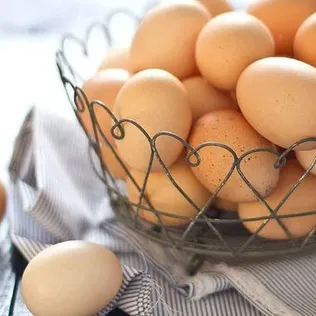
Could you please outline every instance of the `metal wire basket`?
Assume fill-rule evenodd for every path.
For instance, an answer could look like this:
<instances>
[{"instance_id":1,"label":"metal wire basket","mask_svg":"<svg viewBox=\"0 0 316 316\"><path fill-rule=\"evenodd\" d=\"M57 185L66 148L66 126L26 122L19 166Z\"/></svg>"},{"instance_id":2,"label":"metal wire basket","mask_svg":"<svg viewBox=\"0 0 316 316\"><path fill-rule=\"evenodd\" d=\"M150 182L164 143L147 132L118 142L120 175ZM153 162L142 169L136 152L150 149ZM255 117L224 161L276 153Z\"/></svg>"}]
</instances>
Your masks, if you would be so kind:
<instances>
[{"instance_id":1,"label":"metal wire basket","mask_svg":"<svg viewBox=\"0 0 316 316\"><path fill-rule=\"evenodd\" d=\"M63 39L61 48L56 54L56 61L62 83L64 87L71 105L82 127L81 114L85 111L89 111L94 131L94 138L89 138L92 150L101 159L101 146L108 146L120 164L139 192L139 200L137 204L128 200L125 190L109 171L103 160L99 159L101 173L94 168L105 185L109 195L114 212L121 223L145 237L167 246L183 250L193 255L189 268L190 272L195 273L204 258L216 258L227 261L234 260L264 259L271 256L294 253L307 249L315 248L316 244L315 232L316 227L304 238L294 238L282 221L287 218L314 215L316 211L310 212L303 212L292 215L278 215L279 210L289 197L306 178L316 163L316 156L308 169L280 202L276 208L271 208L266 201L251 184L243 174L240 166L242 161L255 152L269 152L275 155L275 168L282 168L287 162L286 158L296 146L306 142L316 142L316 137L299 140L281 153L268 149L255 149L238 156L233 149L223 144L209 142L202 144L196 148L192 148L187 142L171 132L162 132L152 137L136 122L130 119L117 120L115 116L107 106L98 100L89 103L87 98L81 87L83 79L76 68L72 66L71 60L67 56L67 43L71 41L77 43L85 56L89 56L87 44L93 30L98 29L103 32L105 41L111 47L113 39L108 28L110 22L118 14L123 14L137 22L141 19L128 10L118 10L107 16L104 23L95 23L88 29L84 41L72 35L66 35ZM192 168L200 163L199 150L207 146L216 146L227 150L234 158L234 162L228 174L206 204L201 208L182 190L172 176L169 169L163 163L155 146L155 140L162 135L166 137L172 137L183 144L187 151L185 160ZM145 193L152 162L155 156L158 159L170 181L196 210L197 215L189 219L189 224L181 228L176 228L165 226L160 216L178 217L154 208ZM124 136L124 124L133 124L147 139L151 149L151 155L144 183L140 186L133 178L128 168L120 158L112 144L104 134L95 114L96 108L100 108L110 116L115 123L111 130L112 137L121 140ZM224 187L235 169L260 202L264 204L269 212L268 216L257 217L249 219L239 219L235 212L225 212L216 210L213 206L214 201L220 191ZM279 241L263 239L257 235L270 220L276 220L282 228L288 239ZM250 234L244 227L242 222L263 220L263 222L254 234ZM157 217L158 224L151 224L140 218L139 213L143 210L151 212ZM193 155L196 162L191 162Z\"/></svg>"}]
</instances>

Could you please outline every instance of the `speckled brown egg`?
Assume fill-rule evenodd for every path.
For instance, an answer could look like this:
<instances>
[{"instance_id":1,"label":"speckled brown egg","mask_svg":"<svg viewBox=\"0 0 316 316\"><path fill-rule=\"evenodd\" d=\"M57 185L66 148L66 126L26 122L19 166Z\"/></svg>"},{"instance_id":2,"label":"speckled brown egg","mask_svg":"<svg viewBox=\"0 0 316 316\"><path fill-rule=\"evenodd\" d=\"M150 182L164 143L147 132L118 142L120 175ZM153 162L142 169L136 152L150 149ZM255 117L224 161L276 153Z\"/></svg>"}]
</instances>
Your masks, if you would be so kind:
<instances>
[{"instance_id":1,"label":"speckled brown egg","mask_svg":"<svg viewBox=\"0 0 316 316\"><path fill-rule=\"evenodd\" d=\"M281 224L274 219L270 220L267 224L257 235L269 239L289 239L281 225L283 224L294 237L303 237L309 234L316 226L316 214L305 216L281 219ZM293 215L295 214L315 211L316 207L316 197L315 193L316 183L316 177L310 174L297 188L278 211L277 215ZM266 202L270 205L272 209L275 209L288 192L298 181L305 171L296 160L291 160L287 162L286 166L281 169L279 182L276 188L271 195L266 198ZM252 203L240 203L238 207L238 211L240 219L245 219L268 216L271 214L267 209L265 205L260 202L254 202ZM244 222L245 227L253 234L262 224L264 220L250 221Z\"/></svg>"},{"instance_id":2,"label":"speckled brown egg","mask_svg":"<svg viewBox=\"0 0 316 316\"><path fill-rule=\"evenodd\" d=\"M267 148L270 150L275 150L274 146L260 135L251 127L240 113L234 110L220 110L209 113L195 122L189 140L190 145L194 148L206 142L220 143L230 147L239 157L249 151L255 149ZM201 183L212 192L216 190L224 180L234 164L234 159L232 154L226 149L219 147L211 146L207 146L198 151L201 161L197 167L192 167L193 172ZM246 156L240 164L241 170L255 189L263 196L269 195L277 185L279 174L279 170L274 168L276 157L274 154L266 152L257 152ZM231 176L218 194L218 197L236 203L244 201L255 201L256 197L235 169ZM189 161L194 162L196 159L193 155Z\"/></svg>"},{"instance_id":3,"label":"speckled brown egg","mask_svg":"<svg viewBox=\"0 0 316 316\"><path fill-rule=\"evenodd\" d=\"M168 215L161 215L160 219L164 225L171 226L182 226L188 224L191 218L197 214L197 209L189 203L186 199L177 189L172 183L164 171L161 172L150 173L145 193L156 210L166 213ZM207 191L194 176L189 166L184 161L184 157L181 157L178 161L169 168L171 174L174 179L181 188L195 204L198 208L202 208L211 196L210 192ZM140 193L129 178L127 181L127 192L129 200L135 203L139 202ZM154 224L160 224L159 220L153 212L140 209L139 214L140 217ZM135 170L131 170L131 174L140 186L144 183L145 173ZM143 200L142 205L148 208L148 204ZM171 217L173 215L182 217L183 218Z\"/></svg>"},{"instance_id":4,"label":"speckled brown egg","mask_svg":"<svg viewBox=\"0 0 316 316\"><path fill-rule=\"evenodd\" d=\"M213 16L215 16L226 12L233 11L233 7L232 6L228 0L197 0L200 2L204 5L205 5L208 10L211 14Z\"/></svg>"},{"instance_id":5,"label":"speckled brown egg","mask_svg":"<svg viewBox=\"0 0 316 316\"><path fill-rule=\"evenodd\" d=\"M151 142L140 128L143 128L150 139L160 132L171 132L177 135L183 139L186 139L190 131L192 119L192 114L187 93L182 83L174 76L166 71L158 69L148 69L135 74L122 88L117 97L115 104L114 112L119 119L131 119L142 127L137 127L129 122L123 124L125 134L123 139L116 140L118 151L123 159L131 168L143 171L148 170L151 154ZM177 159L183 149L183 144L169 136L160 136L156 141L156 149L162 160L168 166L172 165ZM151 171L158 171L163 169L155 157Z\"/></svg>"},{"instance_id":6,"label":"speckled brown egg","mask_svg":"<svg viewBox=\"0 0 316 316\"><path fill-rule=\"evenodd\" d=\"M111 48L103 60L98 69L98 71L101 71L107 69L116 68L120 68L132 73L129 58L129 47L125 47L123 48Z\"/></svg>"},{"instance_id":7,"label":"speckled brown egg","mask_svg":"<svg viewBox=\"0 0 316 316\"><path fill-rule=\"evenodd\" d=\"M214 86L223 90L235 90L238 79L243 70L253 62L262 58L274 55L274 42L270 31L261 21L252 16L242 12L228 12L215 17L206 24L199 35L196 45L196 61L201 74Z\"/></svg>"},{"instance_id":8,"label":"speckled brown egg","mask_svg":"<svg viewBox=\"0 0 316 316\"><path fill-rule=\"evenodd\" d=\"M190 104L192 109L192 114L193 120L195 120L209 112L220 109L227 108L237 108L236 102L227 94L211 86L205 79L200 76L194 76L182 81L188 93L189 99Z\"/></svg>"},{"instance_id":9,"label":"speckled brown egg","mask_svg":"<svg viewBox=\"0 0 316 316\"><path fill-rule=\"evenodd\" d=\"M82 88L86 96L90 102L95 100L99 100L111 110L113 110L114 103L117 95L124 83L129 79L130 75L126 70L120 69L107 69L97 73L85 82ZM111 118L108 112L101 107L97 105L94 107L95 111L95 115L100 126L105 136L111 139L111 135L110 131L111 125ZM85 127L89 135L93 137L94 135L93 127L88 109L87 109L82 113L79 114Z\"/></svg>"},{"instance_id":10,"label":"speckled brown egg","mask_svg":"<svg viewBox=\"0 0 316 316\"><path fill-rule=\"evenodd\" d=\"M316 34L316 13L315 13L305 20L298 30L295 37L294 44L294 54L296 58L309 64L316 67L316 40L315 42Z\"/></svg>"},{"instance_id":11,"label":"speckled brown egg","mask_svg":"<svg viewBox=\"0 0 316 316\"><path fill-rule=\"evenodd\" d=\"M197 37L201 29L210 18L210 15L205 7L197 2L191 1L183 2L173 3L164 3L155 7L147 13L141 22L131 45L130 58L133 72L137 72L149 68L158 68L166 70L181 79L188 77L196 73L197 69L194 57L194 48Z\"/></svg>"},{"instance_id":12,"label":"speckled brown egg","mask_svg":"<svg viewBox=\"0 0 316 316\"><path fill-rule=\"evenodd\" d=\"M313 150L309 151L296 151L296 157L298 161L305 170L309 169L309 168L312 164L316 156L316 150ZM316 167L314 166L311 170L310 172L315 175L316 175Z\"/></svg>"},{"instance_id":13,"label":"speckled brown egg","mask_svg":"<svg viewBox=\"0 0 316 316\"><path fill-rule=\"evenodd\" d=\"M316 134L316 109L315 105L316 95L316 68L295 59L283 57L272 57L257 61L248 67L243 73L238 81L237 90L237 94L238 104L243 114L250 124L263 136L275 144L284 148L288 148L293 143L307 137L314 137ZM308 150L316 147L316 143L310 142L295 148L297 150Z\"/></svg>"},{"instance_id":14,"label":"speckled brown egg","mask_svg":"<svg viewBox=\"0 0 316 316\"><path fill-rule=\"evenodd\" d=\"M298 29L305 19L316 11L316 0L255 0L250 5L247 12L255 16L267 25L273 34L276 45L276 50L277 54L288 54L292 55L294 38Z\"/></svg>"}]
</instances>

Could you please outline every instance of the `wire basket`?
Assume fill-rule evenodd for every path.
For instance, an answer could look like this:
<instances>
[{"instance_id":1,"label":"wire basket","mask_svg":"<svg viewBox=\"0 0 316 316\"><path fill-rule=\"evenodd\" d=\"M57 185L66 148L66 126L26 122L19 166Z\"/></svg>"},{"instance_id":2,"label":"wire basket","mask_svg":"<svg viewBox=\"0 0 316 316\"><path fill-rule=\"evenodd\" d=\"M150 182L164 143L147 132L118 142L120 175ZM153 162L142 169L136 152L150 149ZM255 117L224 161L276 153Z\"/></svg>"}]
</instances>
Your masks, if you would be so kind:
<instances>
[{"instance_id":1,"label":"wire basket","mask_svg":"<svg viewBox=\"0 0 316 316\"><path fill-rule=\"evenodd\" d=\"M187 142L171 132L161 132L152 137L136 122L130 119L117 120L115 116L107 106L98 100L89 102L81 87L83 79L76 68L72 66L72 61L67 56L67 42L75 42L82 51L84 56L89 56L87 44L91 33L96 29L101 30L108 45L112 45L113 39L109 31L109 25L114 17L118 14L122 14L138 23L140 17L125 9L120 9L107 16L104 23L95 23L88 29L84 41L72 35L67 35L63 38L61 48L56 54L56 61L62 83L64 87L71 105L81 125L85 129L81 119L81 114L85 111L89 111L95 137L89 137L92 162L98 175L105 185L110 198L112 207L120 223L137 232L145 237L164 245L189 252L193 256L188 268L191 274L196 271L204 259L209 258L229 261L262 259L277 255L285 255L316 247L315 228L306 236L302 238L294 238L282 221L287 218L305 216L316 215L316 211L310 212L303 212L290 215L278 215L279 210L289 197L306 178L316 163L316 158L294 186L284 197L276 208L271 208L265 200L246 178L241 170L241 162L253 153L268 152L276 156L274 168L282 168L287 162L287 157L296 146L306 142L315 142L316 138L303 139L295 143L281 153L265 148L252 150L239 156L235 153L233 149L223 144L209 142L202 144L196 148L192 148ZM228 174L206 204L201 208L196 205L177 183L170 172L161 159L154 144L159 136L170 137L182 143L187 152L185 162L193 168L200 163L199 150L204 147L211 146L220 147L226 150L234 157L234 162ZM144 181L141 185L137 183L109 140L104 133L97 119L96 112L97 107L108 114L115 123L111 130L112 137L119 139L124 138L124 124L133 124L147 139L152 152ZM145 194L148 179L154 157L156 157L171 182L196 211L196 216L189 218L173 215L154 208L151 202ZM264 204L269 212L268 216L257 217L249 219L239 219L235 212L224 212L212 207L217 195L227 182L235 169L260 202ZM128 200L124 187L109 171L101 157L101 146L108 146L115 157L139 192L139 202L135 203ZM261 238L258 234L271 220L276 220L288 238L288 240L270 240ZM176 217L188 220L186 227L177 228L165 226L161 218L162 217ZM243 221L263 221L254 234L250 234L244 227ZM157 224L152 224L143 220L139 215L140 211L152 212L157 218ZM99 157L98 162L102 168L96 167L93 158L93 151ZM191 157L195 157L195 163L192 162Z\"/></svg>"}]
</instances>

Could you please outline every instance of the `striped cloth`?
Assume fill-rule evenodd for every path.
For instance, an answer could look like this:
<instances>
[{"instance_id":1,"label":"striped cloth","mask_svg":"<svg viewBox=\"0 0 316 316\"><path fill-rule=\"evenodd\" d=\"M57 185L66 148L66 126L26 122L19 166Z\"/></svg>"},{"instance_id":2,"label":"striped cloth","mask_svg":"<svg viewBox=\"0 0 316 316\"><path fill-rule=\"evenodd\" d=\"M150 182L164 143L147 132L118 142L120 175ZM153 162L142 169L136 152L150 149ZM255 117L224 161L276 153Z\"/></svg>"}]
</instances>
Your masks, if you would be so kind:
<instances>
[{"instance_id":1,"label":"striped cloth","mask_svg":"<svg viewBox=\"0 0 316 316\"><path fill-rule=\"evenodd\" d=\"M10 214L12 240L24 255L29 260L47 246L64 240L81 239L103 244L113 250L120 258L123 266L124 280L122 287L114 301L99 314L104 316L116 305L131 315L172 315L253 316L266 315L277 316L316 315L316 254L313 253L295 258L286 258L253 264L228 265L223 263L207 262L194 277L187 276L184 267L189 257L186 253L163 247L143 238L117 223L111 210L104 185L95 175L89 161L87 140L78 124L44 113L37 109L33 109L26 118L17 139L10 166L10 171L12 182L12 206Z\"/></svg>"}]
</instances>

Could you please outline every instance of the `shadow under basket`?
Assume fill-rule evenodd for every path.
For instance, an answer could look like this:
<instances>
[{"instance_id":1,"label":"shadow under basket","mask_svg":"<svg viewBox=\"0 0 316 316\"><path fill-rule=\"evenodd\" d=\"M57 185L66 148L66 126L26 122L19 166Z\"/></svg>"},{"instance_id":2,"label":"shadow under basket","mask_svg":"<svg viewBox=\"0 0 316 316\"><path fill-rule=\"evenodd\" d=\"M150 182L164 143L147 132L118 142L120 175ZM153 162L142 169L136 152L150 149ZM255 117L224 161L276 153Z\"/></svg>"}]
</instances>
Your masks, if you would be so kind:
<instances>
[{"instance_id":1,"label":"shadow under basket","mask_svg":"<svg viewBox=\"0 0 316 316\"><path fill-rule=\"evenodd\" d=\"M245 177L241 171L240 165L243 159L255 152L269 152L276 156L274 168L282 168L287 162L286 158L296 146L306 142L316 142L314 137L299 140L281 153L265 148L253 150L239 156L230 148L224 144L214 143L205 143L194 149L184 140L171 132L161 132L151 138L138 123L129 119L118 120L108 107L98 100L89 102L82 89L83 77L73 65L72 60L68 56L67 46L69 42L75 43L85 58L89 58L89 38L96 29L102 33L106 43L111 47L113 41L109 28L111 21L119 14L138 23L140 18L127 10L123 9L109 14L102 23L95 23L88 29L85 38L81 39L71 35L67 35L63 38L61 47L56 54L56 61L61 81L64 87L71 105L90 142L90 152L91 162L97 175L103 182L109 195L112 207L119 222L144 237L163 245L187 252L191 258L187 267L188 273L193 274L198 270L204 260L232 262L239 262L265 260L277 256L284 256L310 250L316 248L315 228L306 236L299 238L295 238L281 220L297 217L316 215L316 211L303 212L289 215L278 214L279 210L291 195L309 174L316 162L316 157L310 166L298 181L285 196L276 208L271 208ZM149 163L144 182L139 185L132 176L127 167L117 153L111 141L105 136L96 116L96 109L103 111L113 119L114 125L111 130L111 137L118 139L124 138L124 124L132 124L147 138L151 151L150 161L157 159L161 164L166 175L177 189L188 201L196 211L197 216L187 219L188 224L183 227L169 227L163 224L161 217L171 216L154 208L145 193L148 178L151 168L151 163ZM186 163L192 167L199 165L199 148L207 146L216 146L227 150L234 156L234 162L228 174L207 203L200 209L181 189L173 178L169 170L163 163L155 146L155 140L160 136L171 137L182 143L188 154L185 158ZM245 219L238 218L238 213L218 210L213 206L215 199L229 179L233 171L237 171L260 202L267 206L268 216ZM111 174L101 157L101 146L108 147L139 192L139 203L134 203L128 200L124 185ZM288 238L284 240L268 240L260 237L260 232L271 220L276 221L284 231ZM84 111L89 113L93 128L94 135L89 137L81 118ZM262 221L255 233L248 232L244 227L243 221ZM152 212L157 218L157 224L152 224L143 220L139 215L143 211ZM189 161L195 155L195 164Z\"/></svg>"}]
</instances>

